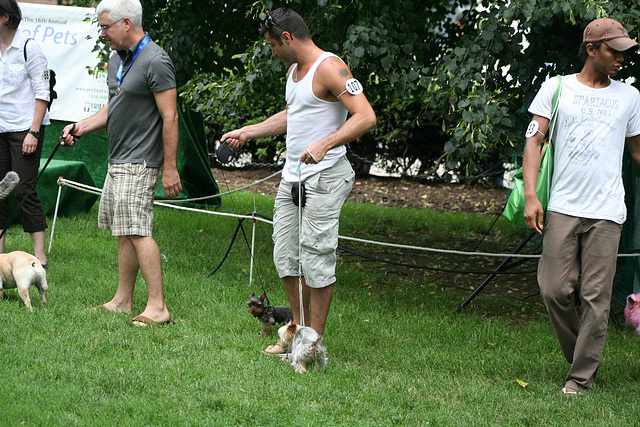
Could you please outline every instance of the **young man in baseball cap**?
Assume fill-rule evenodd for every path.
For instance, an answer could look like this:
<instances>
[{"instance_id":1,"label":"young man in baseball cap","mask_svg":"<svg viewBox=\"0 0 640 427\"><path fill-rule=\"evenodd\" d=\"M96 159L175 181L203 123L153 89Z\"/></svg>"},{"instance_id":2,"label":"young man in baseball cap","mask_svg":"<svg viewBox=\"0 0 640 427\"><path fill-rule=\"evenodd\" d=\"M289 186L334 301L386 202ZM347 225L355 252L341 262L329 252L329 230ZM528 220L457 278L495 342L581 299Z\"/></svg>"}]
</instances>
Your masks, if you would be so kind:
<instances>
[{"instance_id":1,"label":"young man in baseball cap","mask_svg":"<svg viewBox=\"0 0 640 427\"><path fill-rule=\"evenodd\" d=\"M601 361L606 336L614 274L622 225L627 218L621 172L625 142L629 147L633 158L640 163L640 93L632 86L610 79L622 69L626 53L638 50L638 45L619 22L609 18L593 20L586 28L578 54L585 63L579 74L563 76L555 126L553 131L554 167L550 197L546 217L536 194L536 184L541 158L541 149L552 113L552 98L559 84L557 76L544 82L528 110L534 116L527 130L523 164L526 203L524 215L527 227L541 235L544 226L543 251L538 268L538 280L542 297L564 356L571 366L565 380L562 393L574 395L591 388ZM581 317L577 312L576 295L580 298Z\"/></svg>"}]
</instances>

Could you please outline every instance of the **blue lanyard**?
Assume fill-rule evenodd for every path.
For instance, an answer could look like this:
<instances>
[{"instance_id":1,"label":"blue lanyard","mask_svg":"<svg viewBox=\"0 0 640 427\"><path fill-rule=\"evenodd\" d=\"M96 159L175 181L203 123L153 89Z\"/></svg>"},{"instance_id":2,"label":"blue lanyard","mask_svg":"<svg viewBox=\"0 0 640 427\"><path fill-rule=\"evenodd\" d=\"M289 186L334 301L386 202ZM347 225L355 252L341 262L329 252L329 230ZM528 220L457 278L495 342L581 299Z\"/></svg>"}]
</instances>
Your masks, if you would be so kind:
<instances>
[{"instance_id":1,"label":"blue lanyard","mask_svg":"<svg viewBox=\"0 0 640 427\"><path fill-rule=\"evenodd\" d=\"M123 74L124 61L121 61L119 67L116 78L118 83L118 90L121 85L124 77L128 72L137 57L142 50L151 39L148 33L139 44L135 53L134 54L132 59L129 65Z\"/></svg>"}]
</instances>

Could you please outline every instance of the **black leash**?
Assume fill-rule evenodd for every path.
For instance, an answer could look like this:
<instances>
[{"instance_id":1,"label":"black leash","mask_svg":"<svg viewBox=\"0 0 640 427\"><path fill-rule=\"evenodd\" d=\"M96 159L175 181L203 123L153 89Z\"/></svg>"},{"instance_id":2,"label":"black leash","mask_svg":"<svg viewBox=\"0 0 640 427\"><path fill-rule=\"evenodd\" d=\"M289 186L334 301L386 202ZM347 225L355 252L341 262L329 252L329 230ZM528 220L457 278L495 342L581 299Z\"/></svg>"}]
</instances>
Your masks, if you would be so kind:
<instances>
[{"instance_id":1,"label":"black leash","mask_svg":"<svg viewBox=\"0 0 640 427\"><path fill-rule=\"evenodd\" d=\"M21 208L35 187L42 175L53 158L58 149L63 141L63 130L60 135L59 139L53 150L42 169L26 194L12 215L7 222L4 228L0 234L0 239L5 236L8 229L19 212ZM73 124L70 134L75 130L75 124ZM73 135L75 142L80 138Z\"/></svg>"},{"instance_id":2,"label":"black leash","mask_svg":"<svg viewBox=\"0 0 640 427\"><path fill-rule=\"evenodd\" d=\"M238 218L238 224L226 252L217 267L210 273L206 277L208 278L212 276L220 269L230 253L231 250L239 232L242 231L245 241L245 242L249 248L250 246L246 235L244 229L242 225L246 218ZM252 214L258 217L268 220L272 220L272 218L254 212Z\"/></svg>"},{"instance_id":3,"label":"black leash","mask_svg":"<svg viewBox=\"0 0 640 427\"><path fill-rule=\"evenodd\" d=\"M234 233L230 244L224 256L216 268L206 276L208 278L215 274L220 268L227 258L238 234L241 231L252 259L252 264L255 264L254 254L251 249L251 246L247 237L243 226L244 218L239 218L238 224ZM228 164L241 149L241 147L234 149L229 148L226 144L226 140L220 141L220 143L216 152L216 156L219 162L223 164ZM255 215L271 221L271 218L252 212L255 228ZM229 186L229 182L224 175L224 167L221 170L228 191L231 193ZM238 212L233 196L231 196L232 207L234 212ZM258 277L262 278L258 270L256 265L256 272ZM265 299L268 306L270 304L268 298ZM263 286L263 291L266 296L266 291Z\"/></svg>"}]
</instances>

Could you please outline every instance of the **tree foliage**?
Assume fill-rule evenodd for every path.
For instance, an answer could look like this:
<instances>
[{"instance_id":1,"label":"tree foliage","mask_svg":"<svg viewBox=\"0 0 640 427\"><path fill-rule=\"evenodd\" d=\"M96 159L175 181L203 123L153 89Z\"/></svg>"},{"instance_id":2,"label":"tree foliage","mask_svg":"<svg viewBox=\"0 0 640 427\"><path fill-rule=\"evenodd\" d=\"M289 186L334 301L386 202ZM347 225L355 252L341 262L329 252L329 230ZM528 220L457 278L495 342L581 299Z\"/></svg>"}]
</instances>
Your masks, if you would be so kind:
<instances>
[{"instance_id":1,"label":"tree foliage","mask_svg":"<svg viewBox=\"0 0 640 427\"><path fill-rule=\"evenodd\" d=\"M420 165L417 173L430 174L442 163L449 171L464 175L480 176L488 171L501 169L503 163L522 150L524 129L530 118L526 110L546 75L576 73L582 68L577 52L585 25L596 17L610 16L622 22L633 36L638 34L636 24L640 15L640 5L630 0L512 0L508 2L480 0L393 1L389 0L285 0L276 3L270 0L223 2L215 0L142 0L145 13L144 26L171 56L176 66L182 95L204 114L209 125L212 139L237 126L261 120L285 108L284 87L286 70L259 36L258 30L268 11L283 6L293 8L305 18L317 45L342 57L365 87L365 92L378 116L378 126L350 145L351 151L372 160L376 155L391 161L390 169L405 172ZM256 160L271 161L277 156L284 139L253 141L249 147ZM628 56L621 78L639 75L638 61ZM454 15L461 10L467 11L463 28L456 24Z\"/></svg>"},{"instance_id":2,"label":"tree foliage","mask_svg":"<svg viewBox=\"0 0 640 427\"><path fill-rule=\"evenodd\" d=\"M404 171L418 160L425 165L439 156L447 139L437 116L424 109L424 95L428 82L427 78L434 69L434 59L442 54L442 46L452 44L455 25L453 18L457 6L463 2L453 0L433 2L429 6L420 1L391 2L387 0L357 1L290 0L278 5L270 1L254 3L247 12L247 21L258 27L266 16L265 11L284 5L298 11L305 19L317 45L342 57L365 86L365 91L378 116L378 126L350 146L354 152L371 159L377 154L395 161L391 167ZM272 58L269 46L257 38L244 53L235 56L239 61L238 68L227 68L223 74L205 72L194 76L185 88L184 95L200 107L208 120L222 130L261 119L285 108L283 93L286 70L276 58ZM264 147L273 147L272 141L258 141L253 150L268 160L274 151Z\"/></svg>"},{"instance_id":3,"label":"tree foliage","mask_svg":"<svg viewBox=\"0 0 640 427\"><path fill-rule=\"evenodd\" d=\"M632 34L638 34L634 25L639 12L637 3L629 1L610 2L606 1L520 0L508 2L482 2L483 9L473 14L473 29L461 36L456 47L447 51L436 69L426 101L426 109L441 112L446 132L450 139L445 146L449 165L452 169L457 161L464 165L467 173L477 173L486 161L508 159L514 151L521 152L524 141L523 130L530 118L526 110L543 80L550 75L579 72L583 65L576 54L582 39L582 31L589 21L599 17L610 16L622 22ZM619 74L621 79L639 75L638 63L630 53L627 57L627 67Z\"/></svg>"}]
</instances>

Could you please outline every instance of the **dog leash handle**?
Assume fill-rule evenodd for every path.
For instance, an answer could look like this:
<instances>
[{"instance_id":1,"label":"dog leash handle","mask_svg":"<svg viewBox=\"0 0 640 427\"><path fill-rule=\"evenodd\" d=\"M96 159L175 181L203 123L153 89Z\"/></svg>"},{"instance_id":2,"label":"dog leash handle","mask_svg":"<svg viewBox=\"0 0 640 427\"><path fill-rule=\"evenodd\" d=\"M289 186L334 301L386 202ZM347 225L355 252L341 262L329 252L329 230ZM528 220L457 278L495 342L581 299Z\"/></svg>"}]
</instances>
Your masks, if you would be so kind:
<instances>
[{"instance_id":1,"label":"dog leash handle","mask_svg":"<svg viewBox=\"0 0 640 427\"><path fill-rule=\"evenodd\" d=\"M74 144L79 140L81 136L74 135L73 132L75 131L76 127L76 123L73 123L69 135L73 138ZM58 145L63 145L66 147L72 147L70 146L65 144L61 144L64 142L64 128L60 133L58 143ZM57 145L54 151L54 153L57 148Z\"/></svg>"}]
</instances>

